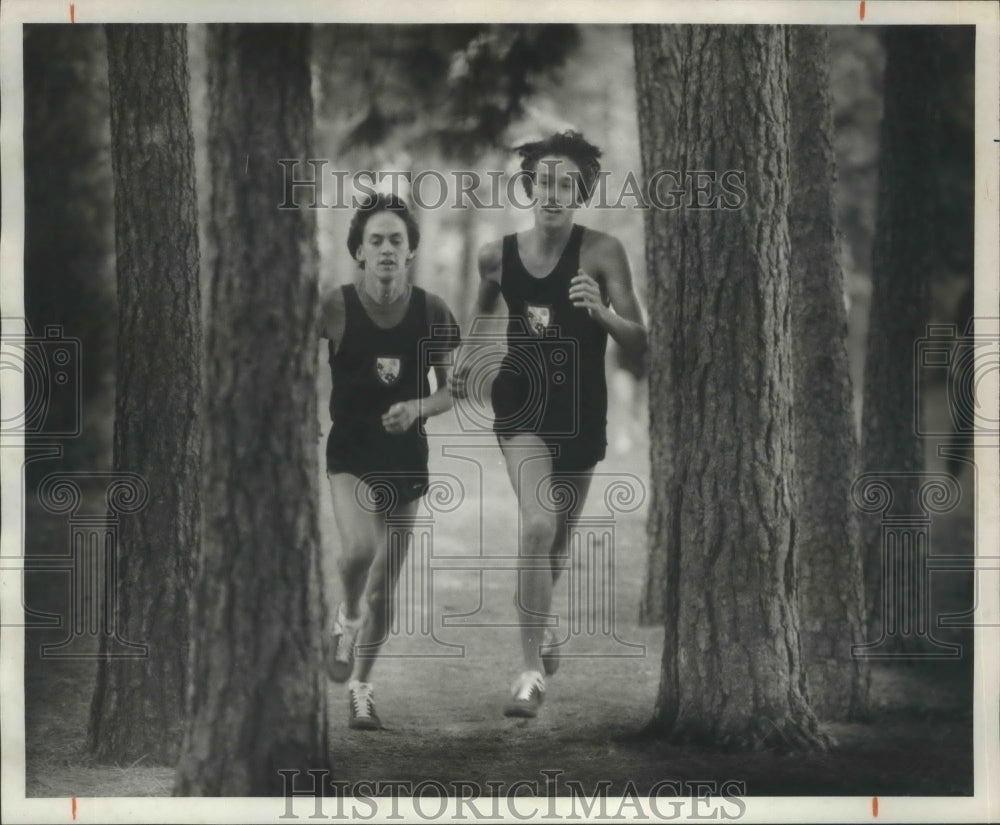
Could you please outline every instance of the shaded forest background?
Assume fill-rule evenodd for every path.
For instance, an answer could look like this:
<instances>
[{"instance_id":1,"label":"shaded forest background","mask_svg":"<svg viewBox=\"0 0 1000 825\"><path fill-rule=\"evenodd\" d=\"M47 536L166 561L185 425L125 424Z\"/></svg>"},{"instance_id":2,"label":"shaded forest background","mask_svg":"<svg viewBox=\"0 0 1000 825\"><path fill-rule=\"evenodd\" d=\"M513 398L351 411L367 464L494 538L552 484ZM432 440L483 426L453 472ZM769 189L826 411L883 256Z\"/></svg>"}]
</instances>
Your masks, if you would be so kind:
<instances>
[{"instance_id":1,"label":"shaded forest background","mask_svg":"<svg viewBox=\"0 0 1000 825\"><path fill-rule=\"evenodd\" d=\"M82 340L82 436L64 443L64 469L110 469L114 400L116 305L109 110L104 30L100 27L47 26L25 29L25 156L26 198L25 309L32 330L59 323L67 335ZM445 121L445 79L456 70L453 55L464 49L473 55L483 35L474 27L362 26L314 28L313 88L316 101L315 156L330 159L327 169L420 170L430 169L517 170L512 156L497 148L471 154L462 146L479 142ZM507 146L563 128L575 127L604 149L603 166L610 171L609 192L618 193L628 172L641 176L630 34L626 27L564 26L554 45L541 39L533 46L547 53L534 78L524 78L523 105L504 134L492 136ZM859 427L871 280L884 57L877 30L865 27L836 27L831 30L831 82L838 177L836 197L849 323L847 345ZM939 228L949 253L929 275L929 323L963 322L959 301L971 286L972 59L957 31L943 60L964 68L965 78L943 102L941 127L953 149L938 168ZM530 213L441 209L420 213L422 241L414 270L415 281L442 295L465 320L474 298L474 252L482 242L530 224ZM317 215L321 291L352 279L356 270L345 247L350 210L321 208ZM585 209L580 222L619 235L628 250L641 300L646 287L642 212L626 197L626 209ZM204 28L189 26L193 118L201 216L207 215ZM632 390L627 380L612 380L612 435L625 450L643 436L644 412L624 409ZM451 155L427 136L450 126L455 132ZM203 284L212 262L212 246L201 232ZM35 466L43 474L59 468L47 460ZM628 429L628 416L636 414L641 426ZM619 370L613 347L608 362ZM333 202L332 184L324 197Z\"/></svg>"}]
</instances>

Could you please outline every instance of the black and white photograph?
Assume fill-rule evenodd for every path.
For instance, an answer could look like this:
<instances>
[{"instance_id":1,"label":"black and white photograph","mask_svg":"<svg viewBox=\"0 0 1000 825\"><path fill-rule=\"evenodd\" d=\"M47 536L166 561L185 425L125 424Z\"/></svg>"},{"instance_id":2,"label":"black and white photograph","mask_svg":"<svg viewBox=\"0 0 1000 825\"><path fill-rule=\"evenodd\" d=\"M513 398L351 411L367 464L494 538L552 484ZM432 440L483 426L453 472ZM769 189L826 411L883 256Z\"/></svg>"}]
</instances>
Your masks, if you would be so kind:
<instances>
[{"instance_id":1,"label":"black and white photograph","mask_svg":"<svg viewBox=\"0 0 1000 825\"><path fill-rule=\"evenodd\" d=\"M1000 7L986 2L594 2L367 4L10 0L0 9L2 144L0 679L3 822L504 821L1000 821L1000 289Z\"/></svg>"}]
</instances>

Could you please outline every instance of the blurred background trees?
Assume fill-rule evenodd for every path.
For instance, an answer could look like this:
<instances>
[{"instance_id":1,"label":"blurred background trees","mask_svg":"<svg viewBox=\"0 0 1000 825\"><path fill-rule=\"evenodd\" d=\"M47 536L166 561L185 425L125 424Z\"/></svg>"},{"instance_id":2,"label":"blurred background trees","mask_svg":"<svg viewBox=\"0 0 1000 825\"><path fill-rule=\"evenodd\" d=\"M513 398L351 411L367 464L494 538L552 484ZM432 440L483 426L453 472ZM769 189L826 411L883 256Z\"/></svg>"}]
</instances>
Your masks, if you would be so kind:
<instances>
[{"instance_id":1,"label":"blurred background trees","mask_svg":"<svg viewBox=\"0 0 1000 825\"><path fill-rule=\"evenodd\" d=\"M875 472L894 471L912 474L897 484L895 509L900 513L918 513L916 473L925 469L927 445L916 424L927 419L926 398L919 397L928 373L914 363L916 342L926 334L927 323L940 317L945 301L956 300L951 291L971 288L972 256L972 102L970 98L974 42L972 29L918 26L887 28L883 33L886 62L878 166L878 189L872 263L872 288L864 375L861 453L864 470ZM865 519L866 577L870 621L878 634L881 546L878 519Z\"/></svg>"},{"instance_id":2,"label":"blurred background trees","mask_svg":"<svg viewBox=\"0 0 1000 825\"><path fill-rule=\"evenodd\" d=\"M97 26L50 25L24 27L24 153L25 197L24 300L26 318L35 336L43 334L45 325L60 325L64 335L81 340L81 407L66 405L50 411L61 430L81 415L82 436L62 442L64 454L59 464L64 469L110 469L113 414L115 347L115 295L113 193L110 157L110 124L106 53L102 28ZM29 488L54 467L51 461L29 465Z\"/></svg>"}]
</instances>

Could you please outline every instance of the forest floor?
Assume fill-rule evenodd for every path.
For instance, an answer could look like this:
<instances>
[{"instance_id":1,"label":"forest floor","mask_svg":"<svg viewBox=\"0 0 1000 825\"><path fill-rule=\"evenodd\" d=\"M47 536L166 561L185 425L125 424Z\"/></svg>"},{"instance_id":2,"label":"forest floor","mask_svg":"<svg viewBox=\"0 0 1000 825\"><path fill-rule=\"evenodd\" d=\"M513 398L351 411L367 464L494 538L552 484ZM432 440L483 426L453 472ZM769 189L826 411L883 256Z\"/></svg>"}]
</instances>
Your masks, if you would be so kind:
<instances>
[{"instance_id":1,"label":"forest floor","mask_svg":"<svg viewBox=\"0 0 1000 825\"><path fill-rule=\"evenodd\" d=\"M966 795L972 793L972 663L970 637L952 631L947 640L965 643L964 655L957 661L878 663L873 666L874 709L869 722L828 725L839 746L826 753L785 755L774 752L724 753L674 745L640 735L652 715L659 679L662 629L638 625L638 605L645 568L645 525L648 502L614 518L614 561L596 581L607 585L604 602L596 591L583 596L582 624L562 622L560 633L569 634L561 669L547 681L548 695L537 720L509 720L500 711L519 666L517 629L513 624L513 573L503 560L482 571L457 569L447 558L480 554L499 556L515 554L515 504L495 446L473 451L478 463L443 457L432 438L432 471L454 474L464 489L464 500L453 512L435 515L430 598L421 594L421 578L403 571L399 628L388 641L372 675L382 732L349 731L346 687L330 684L328 691L329 736L337 778L348 782L388 780L488 783L534 782L545 795L545 771L561 771L556 783L578 780L589 796L601 781L611 782L610 795L620 795L630 780L642 796L660 779L743 782L748 796L818 796ZM95 670L94 662L41 659L40 644L58 642L66 631L32 629L25 634L26 792L29 797L156 796L171 794L172 768L139 761L129 766L96 765L85 751L85 732ZM584 513L598 520L606 515L604 491L617 480L648 479L647 447L641 438L629 451L609 447ZM933 553L971 552L973 514L967 497L956 511L934 521ZM28 553L65 553L66 518L46 516L29 502ZM67 576L35 573L26 575L26 601L34 610L66 610ZM950 573L932 595L943 604L968 603L968 576ZM581 565L575 564L556 587L555 606L565 618ZM335 547L335 530L324 484L321 518L325 548Z\"/></svg>"}]
</instances>

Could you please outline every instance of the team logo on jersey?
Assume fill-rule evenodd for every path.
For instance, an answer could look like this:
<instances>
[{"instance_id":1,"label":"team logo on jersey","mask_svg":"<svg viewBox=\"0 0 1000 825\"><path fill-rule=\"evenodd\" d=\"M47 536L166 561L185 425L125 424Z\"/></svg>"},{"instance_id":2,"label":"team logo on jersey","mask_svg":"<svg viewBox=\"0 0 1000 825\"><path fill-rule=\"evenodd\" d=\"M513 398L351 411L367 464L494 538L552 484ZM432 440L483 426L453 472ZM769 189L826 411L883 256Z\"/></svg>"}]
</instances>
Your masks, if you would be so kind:
<instances>
[{"instance_id":1,"label":"team logo on jersey","mask_svg":"<svg viewBox=\"0 0 1000 825\"><path fill-rule=\"evenodd\" d=\"M400 373L401 361L399 357L380 357L376 357L376 373L380 381L389 387L397 381Z\"/></svg>"},{"instance_id":2,"label":"team logo on jersey","mask_svg":"<svg viewBox=\"0 0 1000 825\"><path fill-rule=\"evenodd\" d=\"M529 327L532 333L538 337L542 337L551 320L551 312L550 307L541 305L535 305L528 303L526 306L527 318Z\"/></svg>"}]
</instances>

